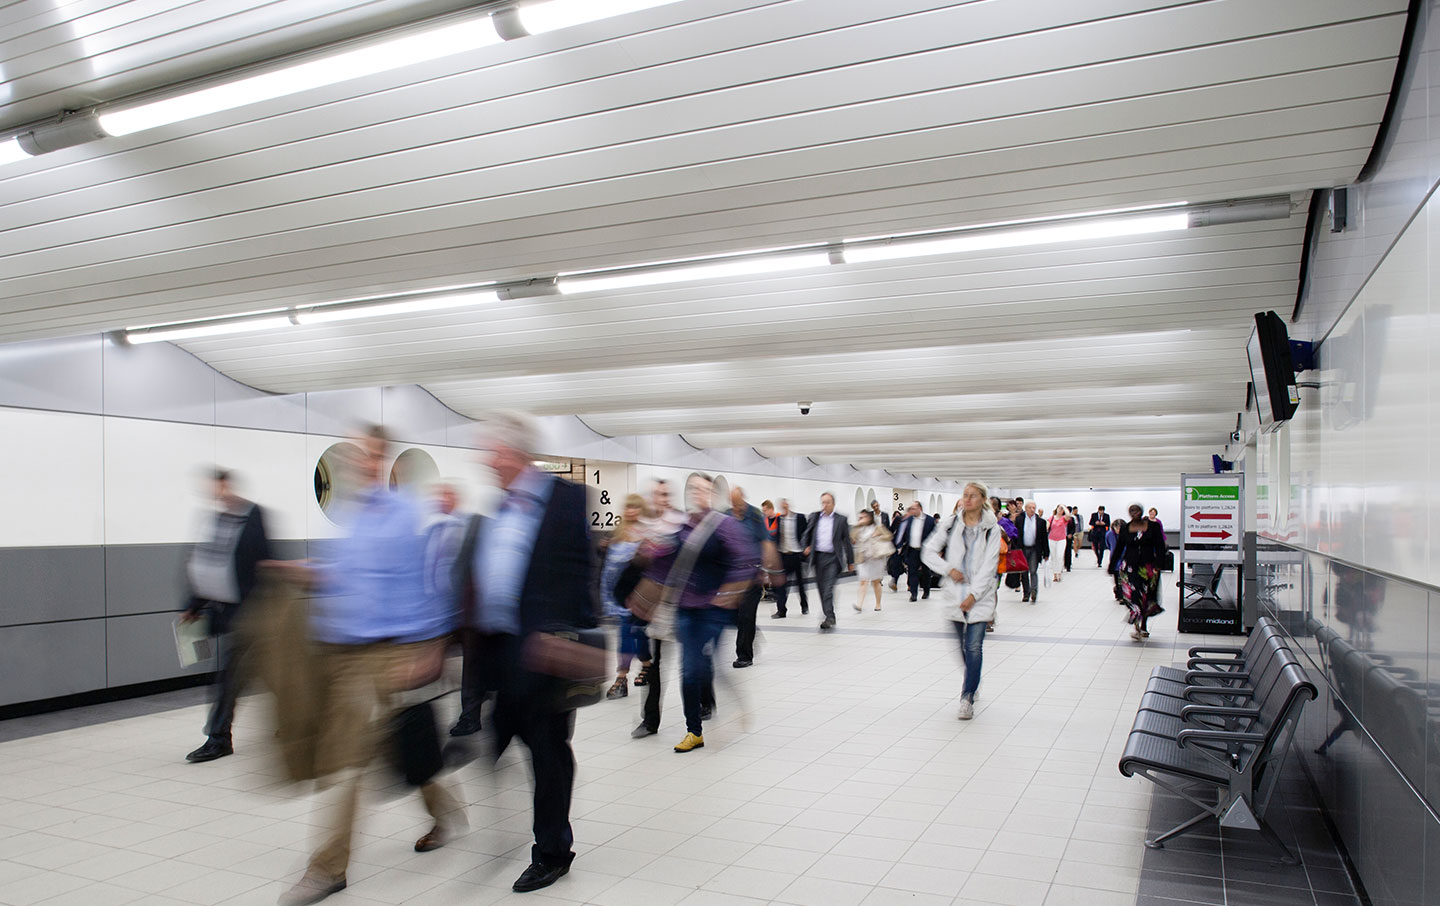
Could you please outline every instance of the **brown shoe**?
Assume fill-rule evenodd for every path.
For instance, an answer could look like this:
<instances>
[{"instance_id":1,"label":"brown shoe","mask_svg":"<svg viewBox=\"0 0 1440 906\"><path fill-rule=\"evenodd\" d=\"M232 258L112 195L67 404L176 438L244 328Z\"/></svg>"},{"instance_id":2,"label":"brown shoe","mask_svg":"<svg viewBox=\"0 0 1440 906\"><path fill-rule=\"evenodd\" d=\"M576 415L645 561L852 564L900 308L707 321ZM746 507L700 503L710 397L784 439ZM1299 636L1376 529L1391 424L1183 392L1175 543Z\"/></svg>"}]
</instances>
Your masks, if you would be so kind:
<instances>
[{"instance_id":1,"label":"brown shoe","mask_svg":"<svg viewBox=\"0 0 1440 906\"><path fill-rule=\"evenodd\" d=\"M443 847L449 841L449 834L438 822L434 827L417 841L414 846L416 852L429 852Z\"/></svg>"},{"instance_id":2,"label":"brown shoe","mask_svg":"<svg viewBox=\"0 0 1440 906\"><path fill-rule=\"evenodd\" d=\"M346 888L347 882L343 876L338 879L327 879L307 872L293 887L278 899L279 906L306 906L320 901Z\"/></svg>"}]
</instances>

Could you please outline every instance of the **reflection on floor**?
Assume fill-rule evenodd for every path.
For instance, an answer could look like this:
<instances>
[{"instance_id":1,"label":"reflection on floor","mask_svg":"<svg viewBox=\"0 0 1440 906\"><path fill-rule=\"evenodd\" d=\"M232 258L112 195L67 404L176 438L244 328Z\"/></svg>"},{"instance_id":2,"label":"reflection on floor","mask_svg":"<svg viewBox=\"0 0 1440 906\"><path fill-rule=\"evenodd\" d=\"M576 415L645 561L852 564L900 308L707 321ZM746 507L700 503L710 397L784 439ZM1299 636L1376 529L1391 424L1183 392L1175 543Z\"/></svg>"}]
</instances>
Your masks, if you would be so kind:
<instances>
[{"instance_id":1,"label":"reflection on floor","mask_svg":"<svg viewBox=\"0 0 1440 906\"><path fill-rule=\"evenodd\" d=\"M1159 617L1146 644L1131 642L1104 573L1083 565L1031 605L1002 590L999 628L985 644L985 677L973 722L955 720L960 674L957 645L934 600L910 603L904 593L886 593L883 612L854 612L855 584L840 588L837 633L816 633L819 607L778 622L761 613L762 640L755 667L734 671L722 651L719 713L706 727L706 749L682 756L670 751L683 732L672 690L660 736L632 741L640 701L636 694L581 712L575 737L579 769L573 814L579 856L571 874L542 893L515 895L508 888L525 866L530 839L529 776L517 752L507 753L496 769L474 764L453 775L467 802L470 831L437 853L415 854L411 845L429 826L416 797L378 789L361 814L347 889L328 903L492 904L630 906L960 906L964 904L1132 906L1142 889L1142 865L1194 852L1181 843L1148 857L1141 844L1152 816L1149 784L1120 776L1116 764L1151 667L1175 661L1204 637L1175 636L1173 614ZM199 743L204 710L192 692L0 725L0 904L270 904L299 875L324 814L324 797L276 781L263 697L243 701L234 757L188 766L182 755ZM1221 879L1213 876L1196 901L1220 903ZM1314 821L1296 812L1295 826Z\"/></svg>"}]
</instances>

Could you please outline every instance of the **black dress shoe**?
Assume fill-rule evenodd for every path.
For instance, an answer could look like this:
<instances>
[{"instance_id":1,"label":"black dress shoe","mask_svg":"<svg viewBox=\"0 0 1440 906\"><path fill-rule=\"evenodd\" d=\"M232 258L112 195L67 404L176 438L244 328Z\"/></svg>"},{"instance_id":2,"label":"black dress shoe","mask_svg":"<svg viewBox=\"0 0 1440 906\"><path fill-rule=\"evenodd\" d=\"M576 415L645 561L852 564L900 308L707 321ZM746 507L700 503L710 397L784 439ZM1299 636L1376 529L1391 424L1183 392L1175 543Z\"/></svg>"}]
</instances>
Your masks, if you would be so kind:
<instances>
[{"instance_id":1,"label":"black dress shoe","mask_svg":"<svg viewBox=\"0 0 1440 906\"><path fill-rule=\"evenodd\" d=\"M909 599L910 602L916 602L918 599L917 595L911 595Z\"/></svg>"},{"instance_id":2,"label":"black dress shoe","mask_svg":"<svg viewBox=\"0 0 1440 906\"><path fill-rule=\"evenodd\" d=\"M802 605L801 611L802 615L808 615L809 611L808 605Z\"/></svg>"},{"instance_id":3,"label":"black dress shoe","mask_svg":"<svg viewBox=\"0 0 1440 906\"><path fill-rule=\"evenodd\" d=\"M821 631L833 631L835 624L834 620L826 619L820 625Z\"/></svg>"},{"instance_id":4,"label":"black dress shoe","mask_svg":"<svg viewBox=\"0 0 1440 906\"><path fill-rule=\"evenodd\" d=\"M771 619L784 619L787 615L778 611L771 614Z\"/></svg>"},{"instance_id":5,"label":"black dress shoe","mask_svg":"<svg viewBox=\"0 0 1440 906\"><path fill-rule=\"evenodd\" d=\"M700 713L700 717L702 721L707 721L712 719L714 715L714 705L702 705Z\"/></svg>"},{"instance_id":6,"label":"black dress shoe","mask_svg":"<svg viewBox=\"0 0 1440 906\"><path fill-rule=\"evenodd\" d=\"M201 763L211 761L233 754L233 748L230 743L217 741L212 739L193 751L187 754L186 761L192 763Z\"/></svg>"},{"instance_id":7,"label":"black dress shoe","mask_svg":"<svg viewBox=\"0 0 1440 906\"><path fill-rule=\"evenodd\" d=\"M537 862L531 864L513 884L512 889L516 892L529 892L550 886L569 871L569 865L549 866Z\"/></svg>"},{"instance_id":8,"label":"black dress shoe","mask_svg":"<svg viewBox=\"0 0 1440 906\"><path fill-rule=\"evenodd\" d=\"M659 729L650 727L642 721L631 733L632 738L638 739L657 734Z\"/></svg>"},{"instance_id":9,"label":"black dress shoe","mask_svg":"<svg viewBox=\"0 0 1440 906\"><path fill-rule=\"evenodd\" d=\"M458 737L471 735L481 730L481 721L472 719L462 718L449 730L449 736Z\"/></svg>"},{"instance_id":10,"label":"black dress shoe","mask_svg":"<svg viewBox=\"0 0 1440 906\"><path fill-rule=\"evenodd\" d=\"M748 659L737 659L733 662L732 667L738 669L751 667L753 662Z\"/></svg>"}]
</instances>

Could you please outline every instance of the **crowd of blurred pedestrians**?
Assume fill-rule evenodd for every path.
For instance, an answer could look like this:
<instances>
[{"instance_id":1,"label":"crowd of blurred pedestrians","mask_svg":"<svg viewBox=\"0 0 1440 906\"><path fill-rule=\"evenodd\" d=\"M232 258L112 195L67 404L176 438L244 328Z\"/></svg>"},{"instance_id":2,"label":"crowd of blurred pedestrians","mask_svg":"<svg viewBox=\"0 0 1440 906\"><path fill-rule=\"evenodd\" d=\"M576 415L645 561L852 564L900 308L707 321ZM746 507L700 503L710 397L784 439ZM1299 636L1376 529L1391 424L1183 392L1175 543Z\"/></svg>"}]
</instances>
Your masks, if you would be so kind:
<instances>
[{"instance_id":1,"label":"crowd of blurred pedestrians","mask_svg":"<svg viewBox=\"0 0 1440 906\"><path fill-rule=\"evenodd\" d=\"M325 795L325 826L305 872L280 900L287 904L315 903L345 888L364 775L377 762L386 762L417 792L432 821L413 849L423 853L445 846L464 825L464 806L442 769L479 751L469 739L488 725L496 759L517 739L526 748L533 778L531 863L512 885L518 893L546 887L568 872L575 853L569 815L576 768L571 744L577 707L644 691L635 739L661 731L666 660L676 660L684 732L673 751L687 754L705 746L705 725L717 712L715 664L728 628L735 627L734 670L756 663L759 607L765 595L774 596L773 620L788 619L795 598L806 615L812 576L822 634L836 630L835 586L852 568L858 580L854 611L881 610L885 579L895 592L903 575L911 603L939 594L942 614L955 628L963 670L958 718L974 718L987 632L995 631L1000 587L1020 590L1022 603L1038 604L1042 587L1060 582L1087 541L1102 566L1107 550L1116 593L1139 641L1159 608L1159 572L1166 567L1165 535L1155 512L1131 506L1126 520L1057 505L1047 514L1032 500L1001 501L979 482L967 483L951 515L927 514L918 501L887 515L876 501L850 521L827 491L811 513L799 512L785 498L753 505L739 486L717 502L711 476L693 472L681 489L683 510L671 502L677 489L663 479L626 498L614 531L592 538L585 488L536 468L537 426L527 416L504 413L480 424L477 457L500 492L490 515L463 512L457 486L437 482L423 501L386 481L391 441L379 426L357 433L348 464L359 487L334 511L342 536L312 543L309 559L274 560L261 508L238 494L226 470L208 476L215 505L209 531L190 556L182 624L205 620L219 655L205 742L186 758L200 763L231 755L235 705L248 677L260 676L276 698L279 745L291 780L316 782ZM443 747L434 704L458 690L449 744ZM446 673L447 657L460 655L458 682Z\"/></svg>"}]
</instances>

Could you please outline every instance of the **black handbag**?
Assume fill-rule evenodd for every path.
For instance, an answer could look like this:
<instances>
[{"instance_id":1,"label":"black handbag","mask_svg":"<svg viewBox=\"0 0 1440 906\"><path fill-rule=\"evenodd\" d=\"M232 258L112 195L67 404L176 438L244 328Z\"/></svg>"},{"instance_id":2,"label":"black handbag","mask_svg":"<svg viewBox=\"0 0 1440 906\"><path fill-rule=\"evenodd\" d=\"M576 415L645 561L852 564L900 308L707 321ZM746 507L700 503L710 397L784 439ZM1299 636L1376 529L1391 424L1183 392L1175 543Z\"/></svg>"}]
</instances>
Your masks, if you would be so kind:
<instances>
[{"instance_id":1,"label":"black handbag","mask_svg":"<svg viewBox=\"0 0 1440 906\"><path fill-rule=\"evenodd\" d=\"M592 705L603 700L611 679L609 672L608 637L604 629L567 627L559 630L535 633L526 639L523 661L527 670L557 680L557 701L553 704L559 711Z\"/></svg>"},{"instance_id":2,"label":"black handbag","mask_svg":"<svg viewBox=\"0 0 1440 906\"><path fill-rule=\"evenodd\" d=\"M397 771L408 785L418 787L428 783L441 769L444 763L438 727L432 700L407 707L396 713L391 721L392 758Z\"/></svg>"}]
</instances>

